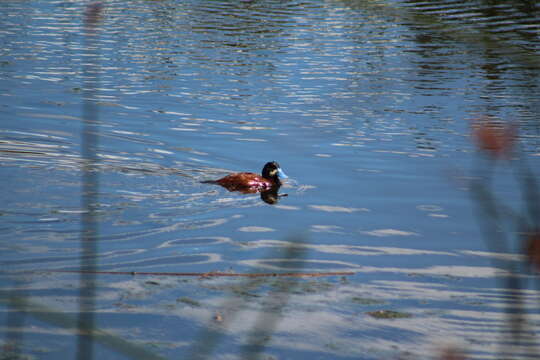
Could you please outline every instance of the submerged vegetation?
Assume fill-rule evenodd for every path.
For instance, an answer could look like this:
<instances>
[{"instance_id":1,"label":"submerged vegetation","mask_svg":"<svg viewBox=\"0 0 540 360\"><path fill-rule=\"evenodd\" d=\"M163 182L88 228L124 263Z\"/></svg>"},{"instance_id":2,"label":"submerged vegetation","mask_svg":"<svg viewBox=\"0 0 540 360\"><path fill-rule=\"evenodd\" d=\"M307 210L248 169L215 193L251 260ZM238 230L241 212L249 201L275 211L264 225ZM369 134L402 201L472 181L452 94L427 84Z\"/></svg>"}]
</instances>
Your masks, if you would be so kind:
<instances>
[{"instance_id":1,"label":"submerged vegetation","mask_svg":"<svg viewBox=\"0 0 540 360\"><path fill-rule=\"evenodd\" d=\"M397 319L408 318L412 317L412 315L408 313L395 311L391 310L379 310L375 311L367 312L366 314L374 318L379 319Z\"/></svg>"}]
</instances>

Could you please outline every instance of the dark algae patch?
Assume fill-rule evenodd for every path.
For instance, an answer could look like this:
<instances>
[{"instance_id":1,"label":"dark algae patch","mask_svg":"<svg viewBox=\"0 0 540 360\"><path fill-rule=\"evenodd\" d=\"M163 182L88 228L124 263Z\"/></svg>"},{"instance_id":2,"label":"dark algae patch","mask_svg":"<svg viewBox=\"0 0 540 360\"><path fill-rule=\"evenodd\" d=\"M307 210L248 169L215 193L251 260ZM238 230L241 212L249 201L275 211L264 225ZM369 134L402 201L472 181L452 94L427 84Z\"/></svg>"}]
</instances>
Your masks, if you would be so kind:
<instances>
[{"instance_id":1,"label":"dark algae patch","mask_svg":"<svg viewBox=\"0 0 540 360\"><path fill-rule=\"evenodd\" d=\"M376 311L366 312L366 314L374 318L379 319L392 319L411 318L413 314L403 312L399 312L391 310L378 310Z\"/></svg>"},{"instance_id":2,"label":"dark algae patch","mask_svg":"<svg viewBox=\"0 0 540 360\"><path fill-rule=\"evenodd\" d=\"M356 297L351 298L351 301L354 303L362 305L380 305L385 303L385 301L371 298L367 298L355 296Z\"/></svg>"},{"instance_id":3,"label":"dark algae patch","mask_svg":"<svg viewBox=\"0 0 540 360\"><path fill-rule=\"evenodd\" d=\"M176 300L178 303L182 303L195 307L199 307L202 305L197 301L187 297L181 297Z\"/></svg>"}]
</instances>

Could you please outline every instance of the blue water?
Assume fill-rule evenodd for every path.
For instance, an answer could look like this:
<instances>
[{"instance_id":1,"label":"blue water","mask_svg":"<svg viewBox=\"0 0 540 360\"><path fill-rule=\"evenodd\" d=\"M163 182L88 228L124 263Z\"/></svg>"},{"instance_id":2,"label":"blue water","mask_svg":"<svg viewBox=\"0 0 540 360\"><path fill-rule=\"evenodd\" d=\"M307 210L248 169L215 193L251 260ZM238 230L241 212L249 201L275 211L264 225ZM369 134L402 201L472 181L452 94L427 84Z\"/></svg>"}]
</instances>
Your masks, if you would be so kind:
<instances>
[{"instance_id":1,"label":"blue water","mask_svg":"<svg viewBox=\"0 0 540 360\"><path fill-rule=\"evenodd\" d=\"M519 165L524 158L537 177L539 165L538 88L538 7L518 2L494 6L480 1L449 3L323 1L215 1L105 2L96 28L84 27L85 3L31 1L0 4L0 153L2 196L0 238L2 268L11 272L2 278L3 295L18 286L19 296L66 316L76 317L79 275L51 271L79 269L81 258L81 221L86 210L82 200L83 170L84 104L91 104L97 117L97 253L95 259L98 270L137 272L355 272L351 275L306 279L262 280L99 275L95 315L98 328L169 359L193 354L210 327L220 335L212 358L243 358L242 348L265 313L281 315L265 321L264 353L275 358L308 359L422 357L435 356L444 346L456 346L475 358L493 358L500 350L500 332L505 330L506 264L522 264L513 214L525 214ZM21 353L48 359L75 353L75 333L50 319L28 314L20 328L9 323L8 307L3 299L0 319L7 344L11 333L22 334ZM256 194L235 193L214 185L199 182L237 171L259 172L267 161L277 160L290 178L280 189L279 203L270 206ZM494 161L477 149L471 134L471 122L482 117L519 124L519 149L508 159ZM482 231L482 213L471 189L471 180L490 175L490 190L504 214L500 230L508 235L506 247L496 248ZM530 334L537 334L537 298L533 274L523 273L523 301L530 314ZM95 357L122 358L126 354L104 341L97 341ZM373 319L367 311L394 310L413 315L402 319ZM533 354L535 347L526 345L515 350ZM287 258L287 249L297 249L299 258Z\"/></svg>"}]
</instances>

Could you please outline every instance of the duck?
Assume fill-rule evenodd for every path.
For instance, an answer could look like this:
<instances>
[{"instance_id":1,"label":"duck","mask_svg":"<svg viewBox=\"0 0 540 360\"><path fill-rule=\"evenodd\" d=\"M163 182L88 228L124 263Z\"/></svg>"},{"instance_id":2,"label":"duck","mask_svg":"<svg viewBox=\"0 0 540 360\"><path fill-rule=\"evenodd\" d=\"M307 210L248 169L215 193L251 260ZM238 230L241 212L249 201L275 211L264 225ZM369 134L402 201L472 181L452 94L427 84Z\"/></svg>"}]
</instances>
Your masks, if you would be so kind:
<instances>
[{"instance_id":1,"label":"duck","mask_svg":"<svg viewBox=\"0 0 540 360\"><path fill-rule=\"evenodd\" d=\"M272 161L265 164L260 175L250 172L241 172L231 174L216 180L210 180L202 181L200 183L217 184L225 188L230 191L238 191L244 193L258 193L276 192L282 184L281 179L285 179L289 177L283 172L278 162Z\"/></svg>"}]
</instances>

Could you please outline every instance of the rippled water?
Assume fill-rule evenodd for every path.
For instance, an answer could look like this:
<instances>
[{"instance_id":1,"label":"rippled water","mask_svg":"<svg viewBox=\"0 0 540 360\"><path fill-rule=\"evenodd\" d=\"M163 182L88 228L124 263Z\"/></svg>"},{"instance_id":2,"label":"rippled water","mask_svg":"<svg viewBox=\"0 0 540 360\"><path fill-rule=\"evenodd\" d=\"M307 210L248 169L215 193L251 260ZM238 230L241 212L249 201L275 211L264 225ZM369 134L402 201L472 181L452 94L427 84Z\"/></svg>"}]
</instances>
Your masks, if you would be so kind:
<instances>
[{"instance_id":1,"label":"rippled water","mask_svg":"<svg viewBox=\"0 0 540 360\"><path fill-rule=\"evenodd\" d=\"M534 172L539 165L539 8L534 2L518 1L497 4L487 1L202 1L106 1L96 32L84 31L84 3L59 1L5 2L0 3L0 154L2 194L0 243L2 269L25 271L23 276L2 276L2 289L22 288L19 295L72 316L77 313L78 275L50 271L78 269L81 259L81 218L86 212L81 199L83 160L83 104L94 104L98 111L98 252L95 258L99 270L137 272L355 272L353 276L304 279L233 279L98 275L97 326L165 357L187 356L205 335L206 326L220 334L215 358L242 357L242 346L277 307L281 315L261 342L273 358L426 358L455 343L473 358L494 358L499 351L508 351L506 301L521 301L528 313L528 335L538 334L538 296L531 274L522 274L528 286L520 298L508 287L505 263L519 264L520 243L498 252L483 238L469 184L488 162L476 150L470 135L471 121L485 116L518 124L521 150ZM265 162L276 159L290 178L280 190L279 204L269 205L256 194L244 195L199 182L237 171L259 172ZM20 327L24 354L50 359L75 350L74 333L53 321L28 315ZM518 212L523 208L519 175L505 159L497 163L492 189L501 202ZM367 312L392 309L413 317L375 320ZM4 305L1 326L5 335L15 329ZM98 354L120 358L121 351L98 345ZM535 351L532 338L516 348L520 353ZM299 258L286 258L286 250L297 249ZM271 302L284 296L285 307Z\"/></svg>"}]
</instances>

